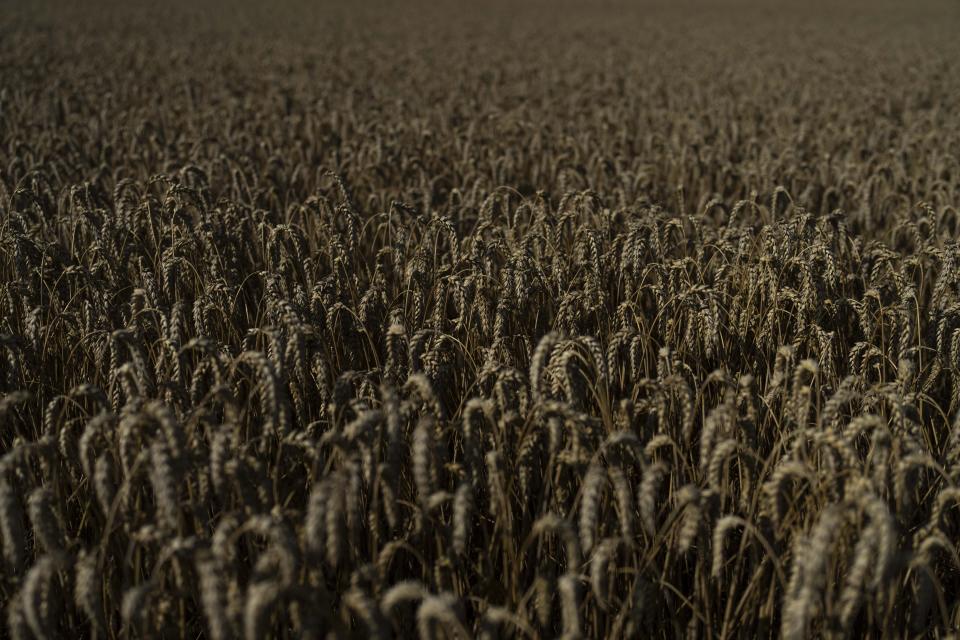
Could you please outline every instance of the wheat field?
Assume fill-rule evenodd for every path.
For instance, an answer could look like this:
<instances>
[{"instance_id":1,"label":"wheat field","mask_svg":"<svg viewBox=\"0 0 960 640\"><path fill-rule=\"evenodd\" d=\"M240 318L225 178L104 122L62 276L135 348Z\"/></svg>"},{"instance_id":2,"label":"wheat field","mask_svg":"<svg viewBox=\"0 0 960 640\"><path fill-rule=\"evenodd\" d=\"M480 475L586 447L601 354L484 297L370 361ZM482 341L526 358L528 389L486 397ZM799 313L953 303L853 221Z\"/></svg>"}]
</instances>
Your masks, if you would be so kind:
<instances>
[{"instance_id":1,"label":"wheat field","mask_svg":"<svg viewBox=\"0 0 960 640\"><path fill-rule=\"evenodd\" d=\"M413 3L97 2L72 4L0 3L0 627L9 638L598 638L951 637L960 627L960 8L953 2L554 2Z\"/></svg>"}]
</instances>

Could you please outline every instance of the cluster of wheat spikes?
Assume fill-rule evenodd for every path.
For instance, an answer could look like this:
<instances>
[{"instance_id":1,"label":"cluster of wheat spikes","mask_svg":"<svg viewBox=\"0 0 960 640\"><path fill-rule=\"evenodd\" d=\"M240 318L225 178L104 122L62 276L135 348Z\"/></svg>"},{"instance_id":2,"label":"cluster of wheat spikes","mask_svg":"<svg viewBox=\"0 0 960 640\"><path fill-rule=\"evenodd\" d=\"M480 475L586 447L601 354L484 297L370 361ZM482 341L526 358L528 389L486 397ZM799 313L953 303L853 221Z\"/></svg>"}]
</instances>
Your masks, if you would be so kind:
<instances>
[{"instance_id":1,"label":"cluster of wheat spikes","mask_svg":"<svg viewBox=\"0 0 960 640\"><path fill-rule=\"evenodd\" d=\"M421 638L788 637L945 633L960 626L960 280L960 46L937 12L872 20L840 13L811 24L798 14L671 24L663 7L648 16L569 8L565 14L514 13L512 22L438 13L427 19L326 13L335 30L297 29L303 6L285 24L223 6L211 16L114 6L93 15L25 8L0 20L0 592L8 637Z\"/></svg>"}]
</instances>

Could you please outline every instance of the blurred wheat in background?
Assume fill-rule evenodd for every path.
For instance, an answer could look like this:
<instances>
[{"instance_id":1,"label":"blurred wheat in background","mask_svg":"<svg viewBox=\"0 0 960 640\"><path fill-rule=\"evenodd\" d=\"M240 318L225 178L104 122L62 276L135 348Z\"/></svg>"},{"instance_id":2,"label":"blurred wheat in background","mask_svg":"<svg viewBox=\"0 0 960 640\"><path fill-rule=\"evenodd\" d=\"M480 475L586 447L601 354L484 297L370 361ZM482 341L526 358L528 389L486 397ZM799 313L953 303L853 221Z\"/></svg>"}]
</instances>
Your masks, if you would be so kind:
<instances>
[{"instance_id":1,"label":"blurred wheat in background","mask_svg":"<svg viewBox=\"0 0 960 640\"><path fill-rule=\"evenodd\" d=\"M45 1L0 7L0 595L8 637L322 638L945 637L960 627L960 355L960 10L955 3L539 3L506 4L245 2L56 4Z\"/></svg>"}]
</instances>

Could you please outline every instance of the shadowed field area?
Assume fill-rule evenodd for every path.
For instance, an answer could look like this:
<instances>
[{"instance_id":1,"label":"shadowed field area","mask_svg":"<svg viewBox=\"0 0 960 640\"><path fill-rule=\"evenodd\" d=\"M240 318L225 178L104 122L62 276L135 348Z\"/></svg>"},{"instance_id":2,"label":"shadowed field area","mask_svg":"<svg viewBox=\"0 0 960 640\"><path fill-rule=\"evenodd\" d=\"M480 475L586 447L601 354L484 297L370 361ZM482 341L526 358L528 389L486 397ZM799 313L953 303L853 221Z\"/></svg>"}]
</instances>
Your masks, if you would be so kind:
<instances>
[{"instance_id":1,"label":"shadowed field area","mask_svg":"<svg viewBox=\"0 0 960 640\"><path fill-rule=\"evenodd\" d=\"M158 3L0 3L0 599L11 638L538 638L937 637L960 629L960 119L960 6L952 2L528 2Z\"/></svg>"}]
</instances>

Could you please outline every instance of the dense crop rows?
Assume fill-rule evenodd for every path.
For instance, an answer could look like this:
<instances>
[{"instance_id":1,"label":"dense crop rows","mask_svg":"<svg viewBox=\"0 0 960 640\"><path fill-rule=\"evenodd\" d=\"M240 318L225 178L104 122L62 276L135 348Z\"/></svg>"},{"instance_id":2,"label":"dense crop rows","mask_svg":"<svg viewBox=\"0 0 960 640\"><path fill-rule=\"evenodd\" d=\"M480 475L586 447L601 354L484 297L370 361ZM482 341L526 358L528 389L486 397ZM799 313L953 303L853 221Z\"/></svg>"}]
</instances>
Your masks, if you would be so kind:
<instances>
[{"instance_id":1,"label":"dense crop rows","mask_svg":"<svg viewBox=\"0 0 960 640\"><path fill-rule=\"evenodd\" d=\"M25 5L0 17L0 592L9 637L474 637L738 637L944 634L960 625L960 211L960 16L948 3L901 9L869 4L816 16L768 4L685 12L661 7L529 5L511 10L308 7L290 2L283 13L241 6L71 9Z\"/></svg>"}]
</instances>

